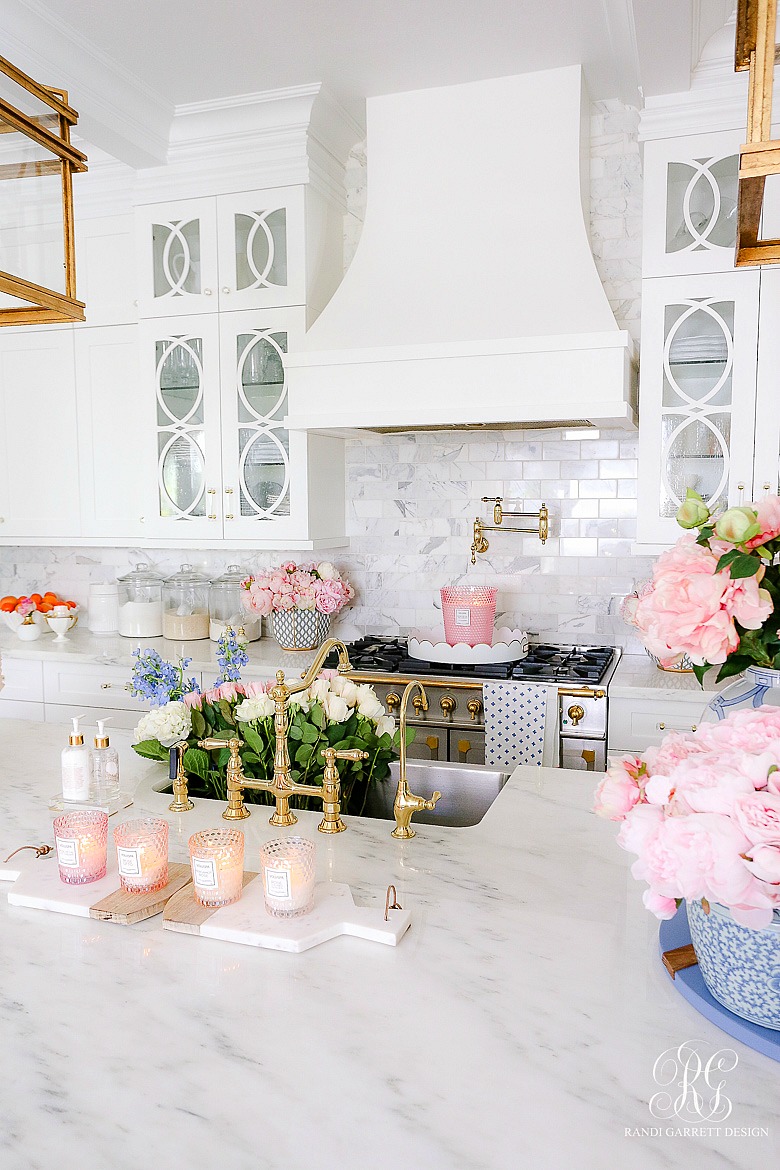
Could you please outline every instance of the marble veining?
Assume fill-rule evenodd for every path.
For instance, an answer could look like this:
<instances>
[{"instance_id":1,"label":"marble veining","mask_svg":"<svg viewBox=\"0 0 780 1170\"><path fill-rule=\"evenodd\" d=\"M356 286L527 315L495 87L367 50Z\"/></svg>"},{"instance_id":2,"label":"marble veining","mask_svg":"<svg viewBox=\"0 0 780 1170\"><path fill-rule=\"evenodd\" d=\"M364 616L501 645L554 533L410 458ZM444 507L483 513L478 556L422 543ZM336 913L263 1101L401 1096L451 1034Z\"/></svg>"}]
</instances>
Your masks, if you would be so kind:
<instances>
[{"instance_id":1,"label":"marble veining","mask_svg":"<svg viewBox=\"0 0 780 1170\"><path fill-rule=\"evenodd\" d=\"M590 786L580 773L520 768L479 827L461 830L420 827L413 842L393 842L388 824L349 818L349 831L319 845L318 880L347 882L359 903L392 879L416 907L412 928L396 948L344 937L297 956L161 931L157 919L126 927L9 906L0 894L0 1018L3 1085L0 1163L4 1170L32 1170L63 1163L131 1170L143 1164L342 1170L418 1170L514 1170L524 1165L582 1170L706 1166L746 1168L777 1161L776 1088L769 1061L717 1032L674 992L655 955L657 924L641 907L641 892L614 840L613 828L590 813ZM627 1137L624 1130L657 1125L649 1110L655 1060L664 1049L692 1038L737 1048L740 1061L727 1080L734 1127L771 1127L768 1136ZM46 800L58 765L59 729L4 720L0 725L0 853L49 834ZM168 799L151 791L161 769L131 756L126 735L118 734L124 776L139 781L137 806L158 810ZM202 801L194 812L170 817L173 839L183 850L188 834L220 810ZM266 817L255 809L246 823L248 865L270 832ZM296 830L316 837L314 813L302 815Z\"/></svg>"}]
</instances>

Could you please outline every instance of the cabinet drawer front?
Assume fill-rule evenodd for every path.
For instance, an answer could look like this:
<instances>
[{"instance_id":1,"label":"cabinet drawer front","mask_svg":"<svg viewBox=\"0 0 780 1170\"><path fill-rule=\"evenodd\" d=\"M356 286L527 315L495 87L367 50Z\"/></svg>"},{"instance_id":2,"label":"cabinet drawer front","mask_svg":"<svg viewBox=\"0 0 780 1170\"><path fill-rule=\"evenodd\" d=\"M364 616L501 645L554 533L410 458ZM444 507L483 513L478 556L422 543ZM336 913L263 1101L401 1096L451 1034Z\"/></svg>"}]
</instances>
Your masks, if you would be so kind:
<instances>
[{"instance_id":1,"label":"cabinet drawer front","mask_svg":"<svg viewBox=\"0 0 780 1170\"><path fill-rule=\"evenodd\" d=\"M8 699L4 700L0 694L0 719L7 718L36 721L44 721L44 703L28 702Z\"/></svg>"},{"instance_id":2,"label":"cabinet drawer front","mask_svg":"<svg viewBox=\"0 0 780 1170\"><path fill-rule=\"evenodd\" d=\"M46 703L79 704L91 706L119 708L140 713L144 710L144 704L130 694L130 669L123 666L86 664L75 662L46 662L44 666L44 698Z\"/></svg>"},{"instance_id":3,"label":"cabinet drawer front","mask_svg":"<svg viewBox=\"0 0 780 1170\"><path fill-rule=\"evenodd\" d=\"M612 699L610 703L609 736L609 752L638 752L659 744L670 731L689 732L696 729L701 721L708 701L703 696L701 702L669 703L635 699Z\"/></svg>"},{"instance_id":4,"label":"cabinet drawer front","mask_svg":"<svg viewBox=\"0 0 780 1170\"><path fill-rule=\"evenodd\" d=\"M0 691L0 703L13 701L38 702L43 701L43 664L39 661L19 659L4 657L2 663L2 677L4 685Z\"/></svg>"}]
</instances>

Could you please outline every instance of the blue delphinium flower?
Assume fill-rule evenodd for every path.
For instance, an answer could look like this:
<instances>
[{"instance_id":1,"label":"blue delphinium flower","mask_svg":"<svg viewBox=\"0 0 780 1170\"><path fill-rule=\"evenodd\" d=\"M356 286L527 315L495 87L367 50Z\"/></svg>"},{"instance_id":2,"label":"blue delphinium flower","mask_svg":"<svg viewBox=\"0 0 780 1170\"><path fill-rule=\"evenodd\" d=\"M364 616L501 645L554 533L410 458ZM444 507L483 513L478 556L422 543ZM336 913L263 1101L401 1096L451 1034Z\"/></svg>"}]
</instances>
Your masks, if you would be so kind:
<instances>
[{"instance_id":1,"label":"blue delphinium flower","mask_svg":"<svg viewBox=\"0 0 780 1170\"><path fill-rule=\"evenodd\" d=\"M163 659L156 650L150 649L142 651L138 648L132 652L137 659L132 672L132 694L149 702L152 707L164 706L167 702L180 699L184 693L200 690L194 678L184 680L184 671L192 659L181 658L177 667Z\"/></svg>"},{"instance_id":2,"label":"blue delphinium flower","mask_svg":"<svg viewBox=\"0 0 780 1170\"><path fill-rule=\"evenodd\" d=\"M249 660L245 643L239 643L235 630L228 626L217 642L216 656L220 669L220 674L213 685L217 686L229 681L239 681L241 677L240 669L247 664Z\"/></svg>"}]
</instances>

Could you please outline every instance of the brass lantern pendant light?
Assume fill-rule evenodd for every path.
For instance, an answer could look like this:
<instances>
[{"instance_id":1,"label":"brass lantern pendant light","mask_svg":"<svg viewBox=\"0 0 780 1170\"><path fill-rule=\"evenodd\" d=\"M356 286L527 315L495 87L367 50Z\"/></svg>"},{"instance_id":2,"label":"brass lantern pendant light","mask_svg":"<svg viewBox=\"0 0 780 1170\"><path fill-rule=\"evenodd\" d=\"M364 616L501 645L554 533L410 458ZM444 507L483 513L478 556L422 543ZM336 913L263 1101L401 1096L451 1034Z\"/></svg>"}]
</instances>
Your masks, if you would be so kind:
<instances>
[{"instance_id":1,"label":"brass lantern pendant light","mask_svg":"<svg viewBox=\"0 0 780 1170\"><path fill-rule=\"evenodd\" d=\"M72 173L87 171L87 157L70 143L70 132L79 115L69 106L67 92L39 84L0 56L0 325L18 325L85 320L84 303L76 299L76 283L73 215Z\"/></svg>"},{"instance_id":2,"label":"brass lantern pendant light","mask_svg":"<svg viewBox=\"0 0 780 1170\"><path fill-rule=\"evenodd\" d=\"M739 0L737 10L735 71L749 70L747 141L741 148L738 187L738 215L735 266L775 264L780 263L780 239L760 239L759 234L766 177L780 173L780 141L771 138L773 83L774 66L777 56L776 46L777 0Z\"/></svg>"}]
</instances>

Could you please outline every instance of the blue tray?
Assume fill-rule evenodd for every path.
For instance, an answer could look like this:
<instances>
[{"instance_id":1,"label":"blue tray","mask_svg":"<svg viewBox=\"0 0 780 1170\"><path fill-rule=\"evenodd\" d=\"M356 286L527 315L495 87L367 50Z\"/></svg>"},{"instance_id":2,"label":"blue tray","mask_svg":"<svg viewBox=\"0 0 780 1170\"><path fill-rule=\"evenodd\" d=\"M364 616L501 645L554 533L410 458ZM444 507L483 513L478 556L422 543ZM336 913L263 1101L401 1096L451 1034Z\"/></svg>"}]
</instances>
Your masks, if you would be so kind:
<instances>
[{"instance_id":1,"label":"blue tray","mask_svg":"<svg viewBox=\"0 0 780 1170\"><path fill-rule=\"evenodd\" d=\"M675 988L697 1011L726 1033L753 1049L776 1061L780 1061L780 1031L769 1029L741 1018L730 1011L713 998L705 984L699 966L695 965L677 972L672 982ZM686 908L683 903L674 918L661 922L659 933L659 951L661 953L692 943Z\"/></svg>"}]
</instances>

